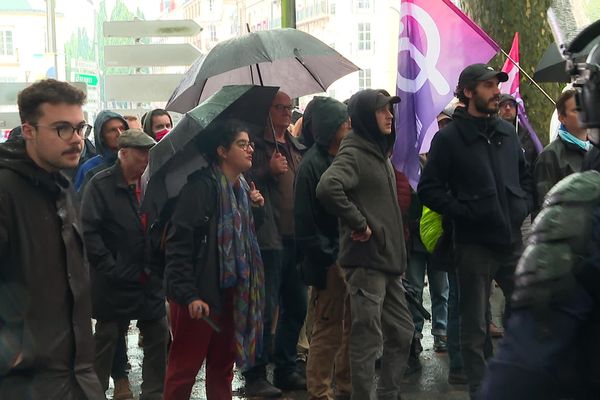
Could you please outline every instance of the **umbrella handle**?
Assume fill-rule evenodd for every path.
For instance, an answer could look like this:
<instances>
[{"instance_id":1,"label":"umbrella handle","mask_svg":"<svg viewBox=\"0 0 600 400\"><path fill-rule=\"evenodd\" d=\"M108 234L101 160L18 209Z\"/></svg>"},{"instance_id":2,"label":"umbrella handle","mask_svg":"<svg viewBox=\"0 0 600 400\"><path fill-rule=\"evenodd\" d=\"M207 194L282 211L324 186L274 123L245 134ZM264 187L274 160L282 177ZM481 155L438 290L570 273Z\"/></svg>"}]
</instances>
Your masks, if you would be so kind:
<instances>
[{"instance_id":1,"label":"umbrella handle","mask_svg":"<svg viewBox=\"0 0 600 400\"><path fill-rule=\"evenodd\" d=\"M271 118L270 113L268 119L269 120L271 131L272 133L275 146L275 151L278 152L279 152L279 147L275 131L273 122Z\"/></svg>"}]
</instances>

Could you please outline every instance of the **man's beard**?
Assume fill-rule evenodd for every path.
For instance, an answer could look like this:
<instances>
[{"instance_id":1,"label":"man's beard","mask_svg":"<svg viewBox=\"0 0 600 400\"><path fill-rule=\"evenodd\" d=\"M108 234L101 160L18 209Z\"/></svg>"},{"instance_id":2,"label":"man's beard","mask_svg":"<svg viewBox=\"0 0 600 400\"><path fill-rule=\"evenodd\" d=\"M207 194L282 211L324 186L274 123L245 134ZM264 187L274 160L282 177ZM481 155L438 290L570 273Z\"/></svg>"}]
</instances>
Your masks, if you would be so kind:
<instances>
[{"instance_id":1,"label":"man's beard","mask_svg":"<svg viewBox=\"0 0 600 400\"><path fill-rule=\"evenodd\" d=\"M479 112L487 114L497 114L499 110L499 105L497 102L495 106L490 106L490 102L499 100L499 96L494 96L487 100L481 97L475 91L473 99L476 110Z\"/></svg>"}]
</instances>

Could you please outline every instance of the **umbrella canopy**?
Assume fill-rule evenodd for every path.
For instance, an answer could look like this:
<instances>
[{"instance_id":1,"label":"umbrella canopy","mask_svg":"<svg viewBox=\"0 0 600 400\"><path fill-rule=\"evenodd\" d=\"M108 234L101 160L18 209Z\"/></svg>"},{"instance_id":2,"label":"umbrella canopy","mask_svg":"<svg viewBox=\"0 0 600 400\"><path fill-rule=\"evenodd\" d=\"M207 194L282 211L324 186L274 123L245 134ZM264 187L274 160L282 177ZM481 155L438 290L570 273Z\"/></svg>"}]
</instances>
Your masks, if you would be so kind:
<instances>
[{"instance_id":1,"label":"umbrella canopy","mask_svg":"<svg viewBox=\"0 0 600 400\"><path fill-rule=\"evenodd\" d=\"M327 87L340 78L359 69L357 66L329 46L307 33L290 28L254 32L218 43L208 54L202 56L191 66L167 103L166 110L184 113L192 108L225 85L246 84L278 86L292 98L326 91Z\"/></svg>"},{"instance_id":2,"label":"umbrella canopy","mask_svg":"<svg viewBox=\"0 0 600 400\"><path fill-rule=\"evenodd\" d=\"M207 165L206 161L199 151L200 144L211 134L217 134L212 128L218 123L232 119L238 120L247 125L250 131L261 132L265 126L270 106L279 87L244 85L236 85L224 87L194 109L186 113L174 129L150 150L149 163L147 173L149 179L141 209L155 217L170 198L176 197L186 182L190 174Z\"/></svg>"},{"instance_id":3,"label":"umbrella canopy","mask_svg":"<svg viewBox=\"0 0 600 400\"><path fill-rule=\"evenodd\" d=\"M536 68L533 79L538 82L563 82L567 83L571 81L571 77L566 71L566 62L562 57L557 47L556 43L551 43L545 52L542 58ZM587 56L596 44L600 43L600 36L587 45L583 51L575 55L576 62L584 62Z\"/></svg>"}]
</instances>

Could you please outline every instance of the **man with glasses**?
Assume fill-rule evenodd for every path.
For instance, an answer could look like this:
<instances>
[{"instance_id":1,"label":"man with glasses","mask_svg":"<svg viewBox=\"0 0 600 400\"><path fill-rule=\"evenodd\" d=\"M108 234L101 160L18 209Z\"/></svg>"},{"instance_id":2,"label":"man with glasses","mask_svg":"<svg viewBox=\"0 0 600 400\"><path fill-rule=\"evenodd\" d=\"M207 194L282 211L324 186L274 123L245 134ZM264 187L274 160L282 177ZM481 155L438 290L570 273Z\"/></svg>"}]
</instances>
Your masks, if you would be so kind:
<instances>
[{"instance_id":1,"label":"man with glasses","mask_svg":"<svg viewBox=\"0 0 600 400\"><path fill-rule=\"evenodd\" d=\"M129 128L127 121L120 115L111 111L106 110L99 113L94 123L94 132L97 155L86 162L82 165L77 172L74 182L75 189L79 192L83 193L83 186L97 173L113 165L117 158L117 139L121 133Z\"/></svg>"},{"instance_id":2,"label":"man with glasses","mask_svg":"<svg viewBox=\"0 0 600 400\"><path fill-rule=\"evenodd\" d=\"M92 128L85 122L82 107L85 101L85 93L67 83L50 79L37 82L22 91L17 98L23 136L0 146L0 329L0 399L50 399L54 400L105 399L93 366L94 348L91 325L91 304L88 274L71 182L59 171L77 166L82 149L84 135Z\"/></svg>"},{"instance_id":3,"label":"man with glasses","mask_svg":"<svg viewBox=\"0 0 600 400\"><path fill-rule=\"evenodd\" d=\"M257 233L265 271L264 349L255 366L244 373L246 380L246 395L270 397L281 395L281 390L303 390L307 387L304 377L298 372L296 358L298 337L306 316L307 298L306 288L298 275L296 267L296 256L294 234L294 181L302 155L306 149L289 131L293 106L290 98L285 92L277 92L270 110L270 116L263 138L257 138L250 176L265 199L265 221ZM272 326L278 304L280 309L275 340L274 362L276 367L274 374L274 387L266 380L266 365L270 361L268 356L273 338L271 334Z\"/></svg>"}]
</instances>

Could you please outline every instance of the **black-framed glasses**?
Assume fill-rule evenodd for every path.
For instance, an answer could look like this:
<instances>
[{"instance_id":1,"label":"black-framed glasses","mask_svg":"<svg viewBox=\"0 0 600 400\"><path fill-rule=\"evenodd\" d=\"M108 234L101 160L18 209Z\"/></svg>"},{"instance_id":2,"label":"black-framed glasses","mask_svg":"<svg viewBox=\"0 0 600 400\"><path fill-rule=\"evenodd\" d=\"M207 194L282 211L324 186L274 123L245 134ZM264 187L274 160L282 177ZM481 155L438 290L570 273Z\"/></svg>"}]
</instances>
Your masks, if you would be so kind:
<instances>
[{"instance_id":1,"label":"black-framed glasses","mask_svg":"<svg viewBox=\"0 0 600 400\"><path fill-rule=\"evenodd\" d=\"M76 132L81 138L87 138L91 132L92 126L86 123L84 123L75 127L69 124L61 124L54 126L49 126L36 124L32 126L41 127L55 130L58 136L62 139L66 141L70 140Z\"/></svg>"},{"instance_id":2,"label":"black-framed glasses","mask_svg":"<svg viewBox=\"0 0 600 400\"><path fill-rule=\"evenodd\" d=\"M254 142L242 140L235 143L241 149L244 151L247 151L250 146L253 150L255 147L255 146Z\"/></svg>"},{"instance_id":3,"label":"black-framed glasses","mask_svg":"<svg viewBox=\"0 0 600 400\"><path fill-rule=\"evenodd\" d=\"M285 110L289 111L287 112L292 112L292 111L294 107L293 105L277 104L273 105L273 106L277 111L281 112Z\"/></svg>"}]
</instances>

